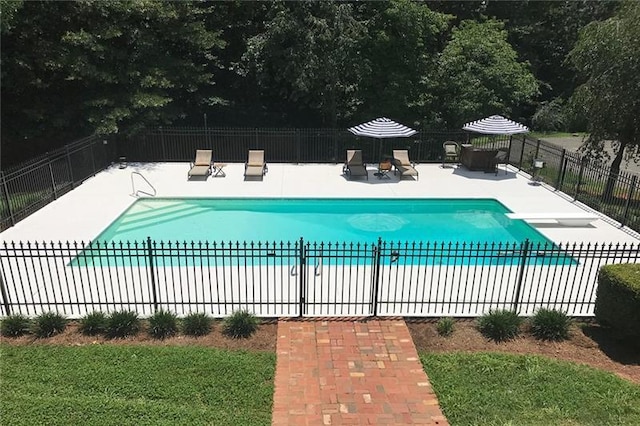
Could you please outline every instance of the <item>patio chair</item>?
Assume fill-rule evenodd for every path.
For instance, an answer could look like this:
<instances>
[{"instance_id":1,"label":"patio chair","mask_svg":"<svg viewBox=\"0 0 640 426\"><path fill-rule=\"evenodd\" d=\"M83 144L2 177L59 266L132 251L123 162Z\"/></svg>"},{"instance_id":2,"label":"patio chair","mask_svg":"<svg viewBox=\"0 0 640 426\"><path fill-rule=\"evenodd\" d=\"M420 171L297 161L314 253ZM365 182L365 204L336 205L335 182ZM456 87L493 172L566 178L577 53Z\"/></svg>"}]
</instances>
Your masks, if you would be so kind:
<instances>
[{"instance_id":1,"label":"patio chair","mask_svg":"<svg viewBox=\"0 0 640 426\"><path fill-rule=\"evenodd\" d=\"M364 176L368 179L368 174L365 163L363 163L361 150L347 150L346 155L346 161L343 167L343 174L349 178L353 177Z\"/></svg>"},{"instance_id":2,"label":"patio chair","mask_svg":"<svg viewBox=\"0 0 640 426\"><path fill-rule=\"evenodd\" d=\"M392 162L394 166L394 175L398 172L400 172L400 178L407 176L415 176L418 180L418 172L415 168L415 163L409 160L408 150L393 150L393 157Z\"/></svg>"},{"instance_id":3,"label":"patio chair","mask_svg":"<svg viewBox=\"0 0 640 426\"><path fill-rule=\"evenodd\" d=\"M451 160L456 161L454 162L459 162L460 152L460 147L458 143L454 141L445 141L443 144L443 157L442 167L444 168L446 161Z\"/></svg>"},{"instance_id":4,"label":"patio chair","mask_svg":"<svg viewBox=\"0 0 640 426\"><path fill-rule=\"evenodd\" d=\"M245 165L244 178L252 178L256 177L261 178L267 173L268 169L266 164L264 160L264 150L249 150L248 155L248 159Z\"/></svg>"},{"instance_id":5,"label":"patio chair","mask_svg":"<svg viewBox=\"0 0 640 426\"><path fill-rule=\"evenodd\" d=\"M195 161L190 163L190 169L188 172L188 178L195 176L202 176L206 177L211 174L212 160L212 150L196 150Z\"/></svg>"},{"instance_id":6,"label":"patio chair","mask_svg":"<svg viewBox=\"0 0 640 426\"><path fill-rule=\"evenodd\" d=\"M505 165L505 174L507 174L508 170L506 166L509 164L509 150L505 148L500 148L497 152L494 158L493 157L492 165L495 171L495 175L498 175L500 163Z\"/></svg>"}]
</instances>

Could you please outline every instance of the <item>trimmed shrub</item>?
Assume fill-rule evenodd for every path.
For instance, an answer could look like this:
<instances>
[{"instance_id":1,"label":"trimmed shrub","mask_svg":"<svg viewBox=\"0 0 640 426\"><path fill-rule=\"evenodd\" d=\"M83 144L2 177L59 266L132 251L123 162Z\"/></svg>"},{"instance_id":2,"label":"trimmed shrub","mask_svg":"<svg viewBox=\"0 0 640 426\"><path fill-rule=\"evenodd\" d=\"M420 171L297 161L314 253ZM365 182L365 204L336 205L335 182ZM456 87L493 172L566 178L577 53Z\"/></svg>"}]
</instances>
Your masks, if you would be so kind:
<instances>
[{"instance_id":1,"label":"trimmed shrub","mask_svg":"<svg viewBox=\"0 0 640 426\"><path fill-rule=\"evenodd\" d=\"M497 310L495 311L491 311L478 319L478 328L484 336L498 342L510 340L516 337L519 333L519 328L523 321L515 312L507 310Z\"/></svg>"},{"instance_id":2,"label":"trimmed shrub","mask_svg":"<svg viewBox=\"0 0 640 426\"><path fill-rule=\"evenodd\" d=\"M31 322L30 319L20 314L15 314L7 317L3 320L0 327L0 331L3 336L10 337L18 337L29 333L30 331Z\"/></svg>"},{"instance_id":3,"label":"trimmed shrub","mask_svg":"<svg viewBox=\"0 0 640 426\"><path fill-rule=\"evenodd\" d=\"M207 334L210 332L212 324L212 318L202 313L192 313L185 317L182 321L182 330L184 334L192 336L202 336Z\"/></svg>"},{"instance_id":4,"label":"trimmed shrub","mask_svg":"<svg viewBox=\"0 0 640 426\"><path fill-rule=\"evenodd\" d=\"M560 341L568 339L569 335L569 328L571 324L571 319L563 312L556 310L541 308L536 313L530 320L531 331L534 336L539 339L545 340Z\"/></svg>"},{"instance_id":5,"label":"trimmed shrub","mask_svg":"<svg viewBox=\"0 0 640 426\"><path fill-rule=\"evenodd\" d=\"M149 327L148 328L148 332L151 337L158 339L164 339L173 335L176 333L178 328L176 315L171 312L160 310L152 315L148 320Z\"/></svg>"},{"instance_id":6,"label":"trimmed shrub","mask_svg":"<svg viewBox=\"0 0 640 426\"><path fill-rule=\"evenodd\" d=\"M49 312L45 312L36 317L32 325L32 330L33 334L40 338L47 338L61 333L65 330L67 323L66 318L57 313Z\"/></svg>"},{"instance_id":7,"label":"trimmed shrub","mask_svg":"<svg viewBox=\"0 0 640 426\"><path fill-rule=\"evenodd\" d=\"M132 336L137 334L140 330L140 321L136 312L128 311L115 311L109 317L107 323L107 336L111 337L111 338Z\"/></svg>"},{"instance_id":8,"label":"trimmed shrub","mask_svg":"<svg viewBox=\"0 0 640 426\"><path fill-rule=\"evenodd\" d=\"M600 268L598 279L598 285L595 304L595 315L598 322L603 325L613 327L621 336L640 336L640 264L617 264L615 265L606 265Z\"/></svg>"},{"instance_id":9,"label":"trimmed shrub","mask_svg":"<svg viewBox=\"0 0 640 426\"><path fill-rule=\"evenodd\" d=\"M107 317L104 313L100 312L93 312L86 315L80 320L80 324L79 329L81 333L91 336L101 334L105 334L107 329Z\"/></svg>"},{"instance_id":10,"label":"trimmed shrub","mask_svg":"<svg viewBox=\"0 0 640 426\"><path fill-rule=\"evenodd\" d=\"M445 317L439 319L436 325L436 328L439 335L445 337L449 336L453 333L455 324L455 320L449 317Z\"/></svg>"},{"instance_id":11,"label":"trimmed shrub","mask_svg":"<svg viewBox=\"0 0 640 426\"><path fill-rule=\"evenodd\" d=\"M250 336L257 330L259 322L257 317L245 310L239 310L241 311L236 311L224 319L223 324L223 333L228 336L235 338L245 338Z\"/></svg>"}]
</instances>

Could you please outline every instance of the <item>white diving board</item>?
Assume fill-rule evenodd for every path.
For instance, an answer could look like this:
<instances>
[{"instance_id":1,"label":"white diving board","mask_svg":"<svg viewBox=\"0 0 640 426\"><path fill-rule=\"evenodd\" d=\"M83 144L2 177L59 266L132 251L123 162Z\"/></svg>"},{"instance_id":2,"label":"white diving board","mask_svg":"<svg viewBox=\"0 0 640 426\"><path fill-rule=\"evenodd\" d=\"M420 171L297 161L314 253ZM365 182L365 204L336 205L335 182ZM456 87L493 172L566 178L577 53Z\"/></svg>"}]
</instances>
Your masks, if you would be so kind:
<instances>
[{"instance_id":1,"label":"white diving board","mask_svg":"<svg viewBox=\"0 0 640 426\"><path fill-rule=\"evenodd\" d=\"M599 219L599 216L586 212L581 212L571 213L562 212L558 213L506 213L507 218L524 220L530 222L552 221L556 221L558 224L568 226L587 226L592 222Z\"/></svg>"}]
</instances>

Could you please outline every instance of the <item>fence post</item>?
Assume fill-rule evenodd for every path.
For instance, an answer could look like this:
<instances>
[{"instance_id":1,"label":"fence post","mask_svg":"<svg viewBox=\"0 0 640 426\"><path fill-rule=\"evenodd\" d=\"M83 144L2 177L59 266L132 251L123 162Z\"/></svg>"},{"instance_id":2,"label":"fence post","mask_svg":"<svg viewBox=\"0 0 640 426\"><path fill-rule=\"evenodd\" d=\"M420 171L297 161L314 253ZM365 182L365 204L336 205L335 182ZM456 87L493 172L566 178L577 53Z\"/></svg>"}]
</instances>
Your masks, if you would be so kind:
<instances>
[{"instance_id":1,"label":"fence post","mask_svg":"<svg viewBox=\"0 0 640 426\"><path fill-rule=\"evenodd\" d=\"M519 169L522 170L522 165L524 154L525 149L526 145L526 136L523 135L522 140L522 144L520 156L518 166Z\"/></svg>"},{"instance_id":2,"label":"fence post","mask_svg":"<svg viewBox=\"0 0 640 426\"><path fill-rule=\"evenodd\" d=\"M522 284L524 278L524 274L527 262L529 251L530 242L529 239L525 239L522 249L521 254L517 283L515 291L513 309L516 313L518 312L520 296Z\"/></svg>"},{"instance_id":3,"label":"fence post","mask_svg":"<svg viewBox=\"0 0 640 426\"><path fill-rule=\"evenodd\" d=\"M95 161L95 157L94 148L95 143L91 143L89 147L90 147L90 154L92 166L93 174L94 177L97 173L97 169Z\"/></svg>"},{"instance_id":4,"label":"fence post","mask_svg":"<svg viewBox=\"0 0 640 426\"><path fill-rule=\"evenodd\" d=\"M565 167L566 166L565 161L566 149L562 149L561 157L558 164L559 164L559 168L558 173L555 184L555 188L556 190L560 189L563 179Z\"/></svg>"},{"instance_id":5,"label":"fence post","mask_svg":"<svg viewBox=\"0 0 640 426\"><path fill-rule=\"evenodd\" d=\"M69 171L69 175L71 180L72 186L72 188L75 188L75 182L73 174L73 170L70 155L69 148L67 144L65 148L67 163L67 164Z\"/></svg>"},{"instance_id":6,"label":"fence post","mask_svg":"<svg viewBox=\"0 0 640 426\"><path fill-rule=\"evenodd\" d=\"M307 272L306 267L306 256L304 248L304 242L303 237L300 238L299 259L300 268L299 279L299 318L303 317L305 304L305 280Z\"/></svg>"},{"instance_id":7,"label":"fence post","mask_svg":"<svg viewBox=\"0 0 640 426\"><path fill-rule=\"evenodd\" d=\"M166 161L168 160L166 154L165 141L164 139L163 128L161 125L159 128L161 141L162 159L162 161Z\"/></svg>"},{"instance_id":8,"label":"fence post","mask_svg":"<svg viewBox=\"0 0 640 426\"><path fill-rule=\"evenodd\" d=\"M153 303L154 307L154 313L158 311L158 304L156 286L156 281L154 263L153 251L152 246L152 241L149 235L147 238L147 255L151 280L152 290Z\"/></svg>"},{"instance_id":9,"label":"fence post","mask_svg":"<svg viewBox=\"0 0 640 426\"><path fill-rule=\"evenodd\" d=\"M584 170L585 165L585 161L586 162L584 158L581 158L580 163L580 167L577 180L574 191L574 200L577 200L579 194L581 182Z\"/></svg>"},{"instance_id":10,"label":"fence post","mask_svg":"<svg viewBox=\"0 0 640 426\"><path fill-rule=\"evenodd\" d=\"M55 179L53 172L51 162L49 158L48 167L49 169L52 186L53 193L54 197L54 199L57 199L57 193Z\"/></svg>"},{"instance_id":11,"label":"fence post","mask_svg":"<svg viewBox=\"0 0 640 426\"><path fill-rule=\"evenodd\" d=\"M298 128L295 129L296 150L296 164L299 164L301 160L301 143L300 132Z\"/></svg>"},{"instance_id":12,"label":"fence post","mask_svg":"<svg viewBox=\"0 0 640 426\"><path fill-rule=\"evenodd\" d=\"M11 315L11 304L10 306L8 295L4 281L2 277L2 274L0 274L0 292L2 296L3 303L6 315L8 316Z\"/></svg>"},{"instance_id":13,"label":"fence post","mask_svg":"<svg viewBox=\"0 0 640 426\"><path fill-rule=\"evenodd\" d=\"M2 181L3 193L3 197L5 198L9 216L12 226L16 223L14 215L9 196L9 194L7 186L6 179L4 172L0 171L0 176Z\"/></svg>"},{"instance_id":14,"label":"fence post","mask_svg":"<svg viewBox=\"0 0 640 426\"><path fill-rule=\"evenodd\" d=\"M621 222L621 226L625 226L628 216L631 201L637 185L637 175L632 175L632 181L631 179L630 189L627 198L625 202L625 206L623 216Z\"/></svg>"},{"instance_id":15,"label":"fence post","mask_svg":"<svg viewBox=\"0 0 640 426\"><path fill-rule=\"evenodd\" d=\"M373 277L373 285L372 304L373 316L377 318L378 308L378 301L377 299L379 287L379 282L381 262L381 249L382 241L380 236L377 245L373 247L374 256L374 263L375 267Z\"/></svg>"}]
</instances>

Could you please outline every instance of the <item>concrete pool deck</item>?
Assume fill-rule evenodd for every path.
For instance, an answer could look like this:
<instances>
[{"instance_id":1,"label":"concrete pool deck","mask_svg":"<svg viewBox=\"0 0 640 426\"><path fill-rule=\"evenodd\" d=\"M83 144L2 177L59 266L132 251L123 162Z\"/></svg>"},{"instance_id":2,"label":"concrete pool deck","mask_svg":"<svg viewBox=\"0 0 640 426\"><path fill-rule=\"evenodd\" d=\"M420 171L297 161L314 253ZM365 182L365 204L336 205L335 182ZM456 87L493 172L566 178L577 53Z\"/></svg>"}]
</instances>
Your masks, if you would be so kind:
<instances>
[{"instance_id":1,"label":"concrete pool deck","mask_svg":"<svg viewBox=\"0 0 640 426\"><path fill-rule=\"evenodd\" d=\"M503 166L498 174L469 171L462 166L442 168L439 164L418 164L419 179L409 178L401 179L390 172L386 178L378 179L374 174L376 168L369 165L369 179L360 178L349 180L342 175L342 164L268 164L269 170L262 181L244 181L244 164L232 163L223 167L226 176L187 180L188 163L144 163L129 165L123 170L116 165L88 179L81 185L0 234L2 241L88 241L94 238L137 199L132 195L132 176L138 189L148 189L141 177L131 172L139 172L156 188L158 197L263 197L306 198L495 198L515 213L576 213L594 211L545 185L531 185L529 176L510 167L506 175ZM575 242L582 243L639 242L639 235L601 214L600 219L587 226L569 227L550 222L533 225L545 236L556 243ZM256 231L256 241L261 235Z\"/></svg>"}]
</instances>

